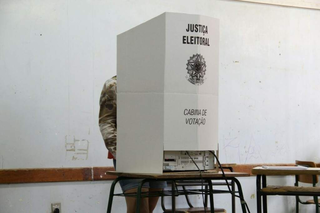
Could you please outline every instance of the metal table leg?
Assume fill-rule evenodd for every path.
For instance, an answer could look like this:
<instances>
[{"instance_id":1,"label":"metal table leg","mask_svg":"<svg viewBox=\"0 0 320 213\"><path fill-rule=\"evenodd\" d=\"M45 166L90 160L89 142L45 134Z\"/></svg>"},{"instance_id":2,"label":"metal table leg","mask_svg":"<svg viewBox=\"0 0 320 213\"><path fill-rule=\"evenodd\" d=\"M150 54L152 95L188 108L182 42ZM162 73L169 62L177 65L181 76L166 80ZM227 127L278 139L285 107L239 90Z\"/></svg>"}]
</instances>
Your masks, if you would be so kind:
<instances>
[{"instance_id":1,"label":"metal table leg","mask_svg":"<svg viewBox=\"0 0 320 213\"><path fill-rule=\"evenodd\" d=\"M257 175L256 178L256 193L257 199L256 197L257 201L257 213L261 213L261 191L260 193L261 187L261 175Z\"/></svg>"},{"instance_id":2,"label":"metal table leg","mask_svg":"<svg viewBox=\"0 0 320 213\"><path fill-rule=\"evenodd\" d=\"M119 177L115 179L112 184L110 189L109 198L108 202L107 213L111 213L112 205L114 194L115 185L116 185L119 180L124 179L120 177Z\"/></svg>"},{"instance_id":3,"label":"metal table leg","mask_svg":"<svg viewBox=\"0 0 320 213\"><path fill-rule=\"evenodd\" d=\"M175 208L176 210L175 203L175 189L176 185L174 180L173 179L171 184L172 190L172 213L175 213Z\"/></svg>"},{"instance_id":4,"label":"metal table leg","mask_svg":"<svg viewBox=\"0 0 320 213\"><path fill-rule=\"evenodd\" d=\"M314 200L316 209L316 213L319 213L319 205L318 196L314 196ZM316 180L317 176L315 175L313 175L313 186L315 186L317 182Z\"/></svg>"},{"instance_id":5,"label":"metal table leg","mask_svg":"<svg viewBox=\"0 0 320 213\"><path fill-rule=\"evenodd\" d=\"M234 193L235 193L235 185L234 181L231 181L231 185L232 191L233 192L232 195L232 213L236 213L235 199L236 197ZM231 167L233 166L227 168L232 172L234 172L233 168Z\"/></svg>"},{"instance_id":6,"label":"metal table leg","mask_svg":"<svg viewBox=\"0 0 320 213\"><path fill-rule=\"evenodd\" d=\"M240 183L237 179L233 177L234 178L229 178L232 180L236 183L238 190L238 194L239 192L240 199L242 210L243 213L244 213L248 212L246 210L246 205L245 205L246 203L244 199L242 188Z\"/></svg>"},{"instance_id":7,"label":"metal table leg","mask_svg":"<svg viewBox=\"0 0 320 213\"><path fill-rule=\"evenodd\" d=\"M206 180L208 181L209 188L209 192L210 206L211 213L214 213L214 208L213 193L213 188L211 179Z\"/></svg>"},{"instance_id":8,"label":"metal table leg","mask_svg":"<svg viewBox=\"0 0 320 213\"><path fill-rule=\"evenodd\" d=\"M262 195L263 197L263 212L266 213L267 213L267 195ZM267 182L266 175L262 175L262 186L264 189L267 185Z\"/></svg>"},{"instance_id":9,"label":"metal table leg","mask_svg":"<svg viewBox=\"0 0 320 213\"><path fill-rule=\"evenodd\" d=\"M205 208L208 207L208 197L207 193L205 193L205 197L204 206ZM209 191L208 190L208 186L205 186L205 192Z\"/></svg>"},{"instance_id":10,"label":"metal table leg","mask_svg":"<svg viewBox=\"0 0 320 213\"><path fill-rule=\"evenodd\" d=\"M144 184L145 183L149 180L145 179L143 179L139 185L137 189L136 200L136 213L140 213L141 201L142 198L141 197L142 188Z\"/></svg>"},{"instance_id":11,"label":"metal table leg","mask_svg":"<svg viewBox=\"0 0 320 213\"><path fill-rule=\"evenodd\" d=\"M234 192L235 194L235 184L233 180L231 182L231 186L232 192L233 192L231 197L232 203L232 213L236 213L235 202L235 197L236 199Z\"/></svg>"},{"instance_id":12,"label":"metal table leg","mask_svg":"<svg viewBox=\"0 0 320 213\"><path fill-rule=\"evenodd\" d=\"M319 213L319 205L318 196L314 196L314 200L316 209L316 213Z\"/></svg>"}]
</instances>

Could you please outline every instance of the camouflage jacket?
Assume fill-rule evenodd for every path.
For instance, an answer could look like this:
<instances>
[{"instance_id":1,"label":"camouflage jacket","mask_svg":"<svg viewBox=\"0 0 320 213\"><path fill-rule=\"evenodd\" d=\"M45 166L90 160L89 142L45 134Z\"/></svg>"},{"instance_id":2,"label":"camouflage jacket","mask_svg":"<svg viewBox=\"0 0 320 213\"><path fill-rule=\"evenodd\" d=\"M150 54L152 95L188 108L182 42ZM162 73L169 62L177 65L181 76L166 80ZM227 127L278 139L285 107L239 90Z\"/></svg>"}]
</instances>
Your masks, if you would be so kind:
<instances>
[{"instance_id":1,"label":"camouflage jacket","mask_svg":"<svg viewBox=\"0 0 320 213\"><path fill-rule=\"evenodd\" d=\"M110 79L106 81L103 87L100 98L99 124L100 130L106 146L109 151L113 156L115 159L116 157L116 151L117 129L117 113L116 115L117 107L117 99L116 95L117 89L117 76L115 76Z\"/></svg>"}]
</instances>

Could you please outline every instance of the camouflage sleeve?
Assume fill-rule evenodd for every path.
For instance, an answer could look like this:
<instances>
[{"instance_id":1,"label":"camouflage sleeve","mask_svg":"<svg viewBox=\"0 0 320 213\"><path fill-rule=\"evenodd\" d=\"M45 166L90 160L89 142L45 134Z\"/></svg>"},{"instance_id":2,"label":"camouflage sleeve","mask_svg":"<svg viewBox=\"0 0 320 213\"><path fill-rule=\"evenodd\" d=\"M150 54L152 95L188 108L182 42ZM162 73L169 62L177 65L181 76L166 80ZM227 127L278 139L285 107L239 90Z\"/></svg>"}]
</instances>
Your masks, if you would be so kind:
<instances>
[{"instance_id":1,"label":"camouflage sleeve","mask_svg":"<svg viewBox=\"0 0 320 213\"><path fill-rule=\"evenodd\" d=\"M117 103L116 92L117 83L115 77L112 78L108 80L107 80L103 87L100 98L99 124L100 130L106 146L107 148L116 159L116 145L117 135L116 112L116 105L117 107L116 101Z\"/></svg>"}]
</instances>

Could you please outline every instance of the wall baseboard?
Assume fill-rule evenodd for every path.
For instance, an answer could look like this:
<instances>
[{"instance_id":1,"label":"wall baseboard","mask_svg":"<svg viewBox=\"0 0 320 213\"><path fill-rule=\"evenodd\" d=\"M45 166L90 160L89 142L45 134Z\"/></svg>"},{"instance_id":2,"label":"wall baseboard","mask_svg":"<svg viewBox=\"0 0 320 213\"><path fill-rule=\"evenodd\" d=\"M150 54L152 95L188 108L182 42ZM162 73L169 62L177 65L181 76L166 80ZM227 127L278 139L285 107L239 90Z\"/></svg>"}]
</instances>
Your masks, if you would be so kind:
<instances>
[{"instance_id":1,"label":"wall baseboard","mask_svg":"<svg viewBox=\"0 0 320 213\"><path fill-rule=\"evenodd\" d=\"M105 173L109 171L114 171L114 167L87 167L85 168L52 168L30 169L10 169L0 170L0 184L12 184L31 183L54 182L91 181L113 180L117 177ZM246 172L252 175L251 172L252 168L263 165L291 166L295 164L234 164L232 166L235 172Z\"/></svg>"},{"instance_id":2,"label":"wall baseboard","mask_svg":"<svg viewBox=\"0 0 320 213\"><path fill-rule=\"evenodd\" d=\"M111 180L115 179L115 176L107 175L106 172L109 171L114 171L113 167L88 167L84 168L53 168L31 169L14 169L0 170L0 184L28 183L54 182L59 182L80 181L92 181L107 180Z\"/></svg>"}]
</instances>

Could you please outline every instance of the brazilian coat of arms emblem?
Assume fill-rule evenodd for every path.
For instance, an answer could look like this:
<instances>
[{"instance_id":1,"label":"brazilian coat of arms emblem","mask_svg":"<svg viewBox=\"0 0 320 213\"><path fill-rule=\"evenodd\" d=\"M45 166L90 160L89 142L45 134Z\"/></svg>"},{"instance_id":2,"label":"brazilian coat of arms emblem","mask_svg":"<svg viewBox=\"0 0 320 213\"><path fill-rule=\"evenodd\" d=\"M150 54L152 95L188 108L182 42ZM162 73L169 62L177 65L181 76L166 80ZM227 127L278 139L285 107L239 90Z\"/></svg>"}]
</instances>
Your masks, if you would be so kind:
<instances>
[{"instance_id":1,"label":"brazilian coat of arms emblem","mask_svg":"<svg viewBox=\"0 0 320 213\"><path fill-rule=\"evenodd\" d=\"M188 72L187 78L189 82L195 85L201 85L204 83L206 71L206 62L204 58L201 54L193 54L195 55L191 56L186 65L187 65L187 74Z\"/></svg>"}]
</instances>

